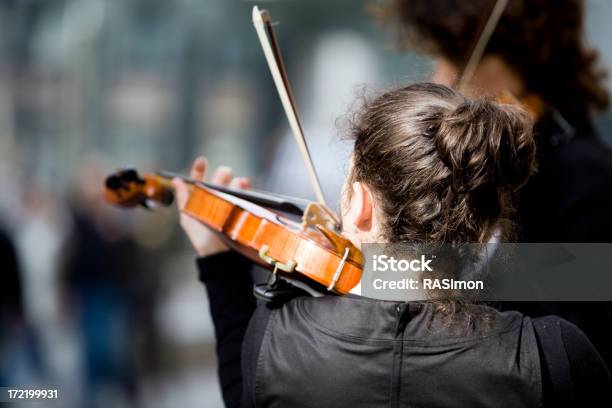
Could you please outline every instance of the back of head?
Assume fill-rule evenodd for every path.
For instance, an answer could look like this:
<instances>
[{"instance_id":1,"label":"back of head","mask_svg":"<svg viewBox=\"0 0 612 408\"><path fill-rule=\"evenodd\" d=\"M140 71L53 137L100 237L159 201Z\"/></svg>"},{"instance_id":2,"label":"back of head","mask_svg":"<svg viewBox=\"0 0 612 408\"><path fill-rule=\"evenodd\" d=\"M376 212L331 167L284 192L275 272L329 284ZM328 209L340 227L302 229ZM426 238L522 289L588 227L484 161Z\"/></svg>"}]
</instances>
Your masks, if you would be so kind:
<instances>
[{"instance_id":1,"label":"back of head","mask_svg":"<svg viewBox=\"0 0 612 408\"><path fill-rule=\"evenodd\" d=\"M522 79L528 92L536 94L548 104L556 108L569 119L583 119L592 111L604 111L608 105L608 95L604 81L606 72L598 67L598 53L586 46L583 32L584 0L510 0L484 52L501 57ZM409 45L446 58L462 71L497 0L388 0L383 16L396 22L404 39Z\"/></svg>"},{"instance_id":2,"label":"back of head","mask_svg":"<svg viewBox=\"0 0 612 408\"><path fill-rule=\"evenodd\" d=\"M535 169L535 147L528 114L519 108L483 100L470 100L451 88L431 83L421 83L386 92L365 105L353 124L354 152L353 180L364 182L372 188L382 208L384 238L389 242L424 242L453 243L486 242L495 230L510 233L514 193L524 184Z\"/></svg>"}]
</instances>

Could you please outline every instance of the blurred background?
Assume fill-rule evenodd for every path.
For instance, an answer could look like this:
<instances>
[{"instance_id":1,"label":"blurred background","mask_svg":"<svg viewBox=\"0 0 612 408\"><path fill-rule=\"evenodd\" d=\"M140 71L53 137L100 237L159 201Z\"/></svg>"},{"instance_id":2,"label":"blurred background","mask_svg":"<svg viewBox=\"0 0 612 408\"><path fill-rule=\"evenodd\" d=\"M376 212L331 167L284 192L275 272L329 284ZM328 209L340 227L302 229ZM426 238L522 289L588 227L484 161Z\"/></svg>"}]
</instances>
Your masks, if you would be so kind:
<instances>
[{"instance_id":1,"label":"blurred background","mask_svg":"<svg viewBox=\"0 0 612 408\"><path fill-rule=\"evenodd\" d=\"M229 0L0 0L0 298L0 386L59 388L63 398L58 407L222 407L216 375L214 335L204 290L197 278L193 253L178 228L176 210L128 211L112 208L100 200L104 177L119 167L131 164L144 171L161 169L185 172L195 155L206 154L213 166L225 164L252 180L253 187L312 199L311 189L250 20L253 2ZM260 1L272 13L308 142L328 200L335 206L350 146L342 140L342 119L364 92L428 78L432 61L394 48L394 38L377 26L368 12L368 1ZM605 0L588 0L588 32L591 43L599 48L607 68L612 70L612 3ZM612 114L596 118L603 137L612 144Z\"/></svg>"}]
</instances>

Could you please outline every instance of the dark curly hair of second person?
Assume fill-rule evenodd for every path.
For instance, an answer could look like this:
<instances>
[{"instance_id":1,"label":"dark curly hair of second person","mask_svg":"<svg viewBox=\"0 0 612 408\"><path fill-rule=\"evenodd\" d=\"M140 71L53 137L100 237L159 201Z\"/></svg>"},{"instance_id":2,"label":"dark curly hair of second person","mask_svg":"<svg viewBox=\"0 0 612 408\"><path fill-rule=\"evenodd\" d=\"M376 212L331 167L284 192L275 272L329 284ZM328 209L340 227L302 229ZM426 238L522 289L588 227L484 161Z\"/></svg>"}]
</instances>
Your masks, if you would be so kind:
<instances>
[{"instance_id":1,"label":"dark curly hair of second person","mask_svg":"<svg viewBox=\"0 0 612 408\"><path fill-rule=\"evenodd\" d=\"M537 94L548 104L556 108L569 119L586 117L592 112L604 111L608 107L609 98L604 81L607 73L599 66L597 51L587 46L583 34L584 0L510 0L486 48L486 53L499 56L522 77L528 92ZM458 67L464 67L496 2L495 0L391 0L376 8L384 20L394 22L393 26L399 27L403 44L431 53L445 57Z\"/></svg>"}]
</instances>

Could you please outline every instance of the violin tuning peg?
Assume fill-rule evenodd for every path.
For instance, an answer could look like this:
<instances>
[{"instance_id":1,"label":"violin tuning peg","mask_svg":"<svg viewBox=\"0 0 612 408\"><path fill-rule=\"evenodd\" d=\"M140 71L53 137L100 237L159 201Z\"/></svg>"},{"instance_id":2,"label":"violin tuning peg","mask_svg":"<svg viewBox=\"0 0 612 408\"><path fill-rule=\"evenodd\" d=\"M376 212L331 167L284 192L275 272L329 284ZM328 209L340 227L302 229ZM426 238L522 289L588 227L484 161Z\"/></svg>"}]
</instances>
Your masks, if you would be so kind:
<instances>
[{"instance_id":1,"label":"violin tuning peg","mask_svg":"<svg viewBox=\"0 0 612 408\"><path fill-rule=\"evenodd\" d=\"M105 179L105 184L106 188L113 190L117 190L121 188L122 186L121 180L119 176L118 176L114 174L109 176Z\"/></svg>"},{"instance_id":2,"label":"violin tuning peg","mask_svg":"<svg viewBox=\"0 0 612 408\"><path fill-rule=\"evenodd\" d=\"M139 175L137 170L133 168L128 168L121 171L121 175L123 179L124 180L128 182L135 182L141 184L145 183L144 182Z\"/></svg>"}]
</instances>

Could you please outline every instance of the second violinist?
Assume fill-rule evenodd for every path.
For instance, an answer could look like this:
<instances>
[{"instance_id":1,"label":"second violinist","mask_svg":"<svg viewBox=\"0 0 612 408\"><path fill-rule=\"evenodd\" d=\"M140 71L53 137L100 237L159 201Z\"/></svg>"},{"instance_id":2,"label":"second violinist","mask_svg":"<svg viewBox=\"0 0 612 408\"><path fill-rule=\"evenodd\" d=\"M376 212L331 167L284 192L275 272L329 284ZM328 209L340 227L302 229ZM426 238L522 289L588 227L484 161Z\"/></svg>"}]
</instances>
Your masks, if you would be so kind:
<instances>
[{"instance_id":1,"label":"second violinist","mask_svg":"<svg viewBox=\"0 0 612 408\"><path fill-rule=\"evenodd\" d=\"M516 407L563 406L571 400L576 405L604 405L612 379L597 352L579 329L558 317L530 319L517 312L501 312L485 306L460 302L391 302L357 296L298 296L281 304L255 303L249 260L233 252L201 224L182 213L182 225L196 251L200 277L207 290L216 335L220 379L224 401L228 407L344 407L433 406L456 407ZM493 233L506 240L512 235L513 195L534 172L536 147L528 115L517 107L470 99L443 85L423 83L389 91L369 102L357 116L352 132L354 147L350 170L341 195L342 234L360 248L363 243L432 242L443 243L488 242ZM560 378L558 361L569 361L574 390L560 395L552 379ZM220 168L212 176L213 183L248 188L248 180L233 178L230 169ZM183 180L173 180L180 209L186 204L190 192ZM193 166L191 178L203 180L207 168L204 159L197 159Z\"/></svg>"}]
</instances>

